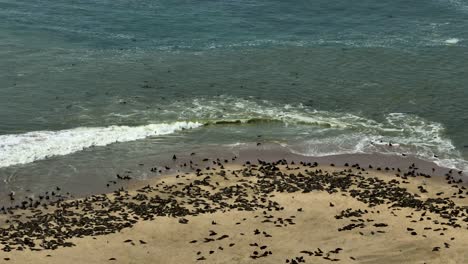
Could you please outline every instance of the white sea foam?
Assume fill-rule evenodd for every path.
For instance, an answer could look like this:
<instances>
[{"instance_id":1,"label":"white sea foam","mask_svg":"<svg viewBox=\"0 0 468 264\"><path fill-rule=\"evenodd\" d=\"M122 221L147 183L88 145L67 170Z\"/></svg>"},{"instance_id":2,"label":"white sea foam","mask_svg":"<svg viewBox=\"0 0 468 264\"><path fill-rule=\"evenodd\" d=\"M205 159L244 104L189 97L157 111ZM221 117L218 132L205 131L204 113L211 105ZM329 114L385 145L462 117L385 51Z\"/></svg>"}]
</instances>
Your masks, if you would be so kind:
<instances>
[{"instance_id":1,"label":"white sea foam","mask_svg":"<svg viewBox=\"0 0 468 264\"><path fill-rule=\"evenodd\" d=\"M67 155L88 148L95 146L103 146L118 142L127 142L154 136L170 134L180 130L197 128L203 125L197 122L177 122L169 124L152 124L132 127L126 126L92 127L83 127L65 130L55 131L36 131L23 134L0 135L0 167L29 163L38 160L45 159L52 156Z\"/></svg>"},{"instance_id":2,"label":"white sea foam","mask_svg":"<svg viewBox=\"0 0 468 264\"><path fill-rule=\"evenodd\" d=\"M304 124L315 125L319 127L342 129L351 128L362 128L379 126L380 124L372 120L364 118L348 113L339 113L333 112L312 110L300 104L296 106L286 105L282 106L273 104L267 101L258 102L251 100L228 97L221 97L223 98L207 99L208 98L194 99L189 105L185 102L177 104L171 105L169 109L174 109L174 114L178 114L181 119L186 120L205 120L209 121L218 120L232 121L235 120L246 121L254 119L263 119L283 122L287 124Z\"/></svg>"},{"instance_id":3,"label":"white sea foam","mask_svg":"<svg viewBox=\"0 0 468 264\"><path fill-rule=\"evenodd\" d=\"M181 105L171 105L171 109L184 109L174 114L180 114L181 119L190 120L218 120L231 121L238 120L244 123L257 119L279 121L287 125L311 125L311 136L304 135L304 140L289 146L293 152L304 155L317 156L358 153L378 153L399 154L404 153L437 163L442 166L461 169L468 169L468 164L463 158L450 139L445 136L445 129L442 124L424 119L416 115L404 113L389 113L382 121L378 121L348 113L344 113L324 111L316 111L302 105L283 105L273 104L267 101L257 101L226 96L212 99L206 98L196 99L190 103L185 102ZM391 148L387 143L392 143Z\"/></svg>"},{"instance_id":4,"label":"white sea foam","mask_svg":"<svg viewBox=\"0 0 468 264\"><path fill-rule=\"evenodd\" d=\"M445 43L448 44L456 44L460 42L460 39L456 38L452 38L445 40Z\"/></svg>"},{"instance_id":5,"label":"white sea foam","mask_svg":"<svg viewBox=\"0 0 468 264\"><path fill-rule=\"evenodd\" d=\"M292 151L299 154L317 156L358 153L380 153L399 154L404 153L435 162L439 165L461 169L468 169L468 163L464 161L461 154L447 137L442 124L424 119L414 115L402 113L390 113L382 120L378 121L348 113L317 111L302 105L280 105L269 102L225 96L209 98L200 98L189 101L175 102L167 106L163 112L157 111L165 121L177 117L178 122L171 124L158 124L135 127L114 126L103 128L79 128L54 132L50 131L34 132L18 135L8 135L0 136L0 167L30 162L52 156L69 154L89 147L106 145L116 142L132 141L155 135L169 134L182 129L198 127L207 124L215 125L256 123L260 124L268 121L280 122L292 129L296 126L300 127L296 134L296 139L290 138L289 146ZM153 116L152 110L146 110L137 115ZM391 148L387 143L392 143Z\"/></svg>"},{"instance_id":6,"label":"white sea foam","mask_svg":"<svg viewBox=\"0 0 468 264\"><path fill-rule=\"evenodd\" d=\"M350 133L344 133L336 136L312 139L297 145L292 145L288 147L295 153L310 156L324 156L342 154L367 153L379 153L400 155L403 153L415 156L422 159L434 162L441 166L464 170L468 170L468 162L461 158L461 154L455 147L450 139L444 137L444 127L439 123L427 121L417 116L401 113L391 113L386 116L385 122L381 123L373 122L369 121L367 128L358 132Z\"/></svg>"}]
</instances>

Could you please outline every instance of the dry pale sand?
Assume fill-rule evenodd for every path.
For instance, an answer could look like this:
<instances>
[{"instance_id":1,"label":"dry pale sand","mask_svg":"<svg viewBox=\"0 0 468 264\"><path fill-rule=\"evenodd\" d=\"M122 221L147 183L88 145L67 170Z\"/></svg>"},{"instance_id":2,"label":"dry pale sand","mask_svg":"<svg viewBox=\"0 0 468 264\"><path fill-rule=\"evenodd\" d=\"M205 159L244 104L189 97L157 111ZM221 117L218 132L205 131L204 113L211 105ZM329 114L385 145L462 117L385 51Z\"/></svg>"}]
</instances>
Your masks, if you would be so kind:
<instances>
[{"instance_id":1,"label":"dry pale sand","mask_svg":"<svg viewBox=\"0 0 468 264\"><path fill-rule=\"evenodd\" d=\"M331 194L325 191L313 191L308 193L296 192L274 192L268 195L270 200L278 202L285 209L279 211L271 210L240 211L235 210L190 216L186 216L188 224L180 224L178 218L168 217L157 217L151 221L140 221L132 227L113 234L91 237L75 238L71 240L77 246L53 250L0 252L0 263L165 263L282 263L298 261L297 257L303 257L304 263L327 263L335 261L341 263L468 263L468 232L466 222L461 221L461 227L457 228L434 223L434 221L447 222L441 216L430 212L418 211L412 208L396 208L390 211L388 203L371 207L341 191ZM419 194L423 200L432 197L450 197L460 187L453 187L441 178L411 177L404 182L393 173L371 172L363 173L364 177L377 177L386 181L395 179L410 192ZM172 176L154 180L151 185L161 184L168 185L193 182L197 178L193 173L180 178ZM213 177L213 183L220 187L237 185L242 177L232 177L228 171L227 178ZM334 217L349 208L369 212L361 216L338 219ZM360 218L366 226L350 230L338 231L342 227L352 223L357 224L361 223ZM459 207L468 205L464 198L451 198ZM305 169L301 166L293 170L286 170L283 165L282 170L288 173L297 173ZM322 167L320 169L332 172L350 168ZM429 193L421 193L417 186L423 186ZM266 252L267 256L254 259L250 256L262 256ZM204 242L205 238L212 238L216 241ZM378 227L373 225L383 223L387 225ZM440 196L435 195L439 192L445 192ZM439 247L438 251L433 251L434 247ZM238 168L226 167L233 170Z\"/></svg>"}]
</instances>

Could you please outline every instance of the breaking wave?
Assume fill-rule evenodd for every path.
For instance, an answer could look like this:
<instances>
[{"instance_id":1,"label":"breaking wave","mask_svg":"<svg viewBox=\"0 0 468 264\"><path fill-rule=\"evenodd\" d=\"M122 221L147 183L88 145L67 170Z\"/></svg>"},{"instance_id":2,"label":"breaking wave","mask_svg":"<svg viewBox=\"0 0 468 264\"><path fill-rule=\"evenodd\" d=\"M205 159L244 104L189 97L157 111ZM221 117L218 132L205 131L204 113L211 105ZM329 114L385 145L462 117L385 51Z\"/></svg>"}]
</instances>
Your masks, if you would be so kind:
<instances>
[{"instance_id":1,"label":"breaking wave","mask_svg":"<svg viewBox=\"0 0 468 264\"><path fill-rule=\"evenodd\" d=\"M200 127L202 124L194 122L177 122L170 124L152 124L134 127L126 126L92 127L80 127L66 130L54 131L37 131L19 134L0 135L0 167L29 163L38 160L45 159L49 157L65 155L80 151L95 146L104 146L118 142L127 142L154 136L171 134L181 130Z\"/></svg>"}]
</instances>

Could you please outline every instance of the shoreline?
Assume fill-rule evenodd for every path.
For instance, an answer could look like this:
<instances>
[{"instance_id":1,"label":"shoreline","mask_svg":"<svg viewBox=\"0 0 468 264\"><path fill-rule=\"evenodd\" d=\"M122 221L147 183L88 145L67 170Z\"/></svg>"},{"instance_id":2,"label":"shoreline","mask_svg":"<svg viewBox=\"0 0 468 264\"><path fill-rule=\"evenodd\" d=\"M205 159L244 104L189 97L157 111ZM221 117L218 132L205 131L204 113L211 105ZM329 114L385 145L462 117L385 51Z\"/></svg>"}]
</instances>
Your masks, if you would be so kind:
<instances>
[{"instance_id":1,"label":"shoreline","mask_svg":"<svg viewBox=\"0 0 468 264\"><path fill-rule=\"evenodd\" d=\"M409 155L403 156L392 154L377 153L369 154L363 153L343 154L323 156L306 156L293 153L287 148L275 143L257 145L253 144L242 146L217 148L212 146L168 154L164 157L134 159L132 165L126 164L120 168L108 168L104 170L92 169L88 171L78 171L79 175L74 175L70 183L66 180L57 183L49 181L45 184L40 184L37 190L28 190L35 184L34 179L42 179L35 176L31 170L26 172L13 170L12 175L21 174L21 178L18 183L6 183L12 186L9 191L1 193L0 206L14 206L18 204L20 199L36 198L40 196L46 196L46 192L52 193L57 187L61 188L62 193L69 193L67 197L75 199L111 191L116 187L127 186L126 182L118 181L116 174L127 176L131 178L131 183L142 182L168 175L172 175L189 171L189 162L203 166L218 158L222 160L226 159L232 163L232 157L236 157L235 164L241 164L247 161L255 161L259 159L266 161L274 161L282 159L299 162L299 161L316 162L323 164L330 164L343 165L347 163L358 163L365 167L371 164L375 167L381 167L382 171L386 167L407 167L414 163L418 165L420 172L436 175L445 175L451 168L440 166L433 162ZM14 190L18 198L13 202L9 201L9 193ZM468 171L464 171L460 178L468 177ZM172 154L178 157L177 161L172 160ZM195 151L196 155L189 155ZM53 162L53 160L39 162ZM32 176L33 182L29 182ZM431 172L434 167L435 173ZM207 162L202 161L207 158ZM184 162L188 166L183 166ZM115 180L119 183L114 184Z\"/></svg>"},{"instance_id":2,"label":"shoreline","mask_svg":"<svg viewBox=\"0 0 468 264\"><path fill-rule=\"evenodd\" d=\"M187 174L171 175L128 184L126 190L74 200L60 202L58 206L33 211L21 216L21 209L8 217L12 222L2 225L2 242L12 243L10 252L0 251L0 257L14 263L56 263L65 261L69 263L154 263L155 254L162 263L279 263L304 261L316 263L326 263L338 259L343 263L422 263L423 258L428 263L457 263L468 256L463 250L468 244L467 218L465 213L468 203L464 197L468 193L463 184L448 183L443 177L432 177L418 168L401 168L400 178L389 168L388 172L358 166L354 163L345 164L306 163L280 161L276 163L261 161L262 165L248 164L241 165L220 159L210 166ZM34 247L27 238L19 242L12 233L34 236ZM44 215L51 217L53 232L45 228ZM179 156L177 162L184 162ZM308 233L318 235L312 238ZM221 238L223 231L227 237ZM245 163L240 159L235 162Z\"/></svg>"}]
</instances>

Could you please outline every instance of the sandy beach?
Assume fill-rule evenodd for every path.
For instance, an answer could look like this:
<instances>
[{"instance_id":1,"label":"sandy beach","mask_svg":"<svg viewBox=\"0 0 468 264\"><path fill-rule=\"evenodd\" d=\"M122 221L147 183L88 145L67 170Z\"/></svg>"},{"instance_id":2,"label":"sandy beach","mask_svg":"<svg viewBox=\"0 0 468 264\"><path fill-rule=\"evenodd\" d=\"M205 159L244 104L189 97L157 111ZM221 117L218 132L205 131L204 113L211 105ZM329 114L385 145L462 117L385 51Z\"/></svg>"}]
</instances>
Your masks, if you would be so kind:
<instances>
[{"instance_id":1,"label":"sandy beach","mask_svg":"<svg viewBox=\"0 0 468 264\"><path fill-rule=\"evenodd\" d=\"M227 160L210 160L208 166L185 173L170 175L142 182L131 182L128 186L112 193L92 196L84 199L53 202L47 207L40 205L36 208L9 210L2 217L0 260L5 263L328 263L463 263L468 259L467 190L456 178L457 170L443 175L419 172L417 164L408 168L374 167L352 163L322 164L283 161L234 164Z\"/></svg>"}]
</instances>

